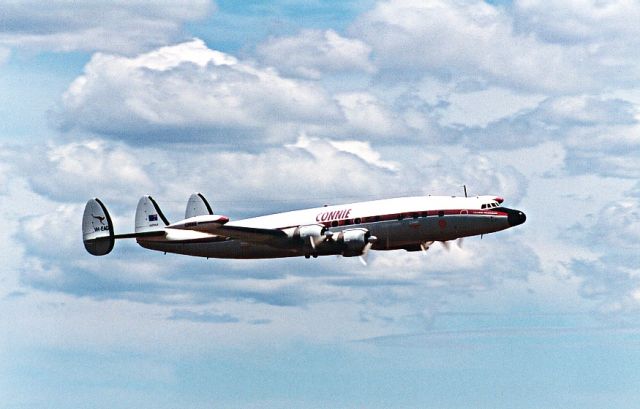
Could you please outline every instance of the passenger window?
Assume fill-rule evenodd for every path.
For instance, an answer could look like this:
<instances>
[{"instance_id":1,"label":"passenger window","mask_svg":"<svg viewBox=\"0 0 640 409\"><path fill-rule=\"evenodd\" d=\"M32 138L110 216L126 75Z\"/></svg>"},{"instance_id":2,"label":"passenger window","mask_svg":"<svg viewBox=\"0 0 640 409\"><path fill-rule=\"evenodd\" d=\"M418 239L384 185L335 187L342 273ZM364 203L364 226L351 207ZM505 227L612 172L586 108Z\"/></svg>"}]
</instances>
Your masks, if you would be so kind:
<instances>
[{"instance_id":1,"label":"passenger window","mask_svg":"<svg viewBox=\"0 0 640 409\"><path fill-rule=\"evenodd\" d=\"M337 222L339 221L336 220L332 221L331 226L333 227L337 227L339 223Z\"/></svg>"},{"instance_id":2,"label":"passenger window","mask_svg":"<svg viewBox=\"0 0 640 409\"><path fill-rule=\"evenodd\" d=\"M444 215L444 211L439 211L438 214L439 217L443 217Z\"/></svg>"},{"instance_id":3,"label":"passenger window","mask_svg":"<svg viewBox=\"0 0 640 409\"><path fill-rule=\"evenodd\" d=\"M359 218L355 218L354 221L355 224L359 224L361 223L361 219Z\"/></svg>"}]
</instances>

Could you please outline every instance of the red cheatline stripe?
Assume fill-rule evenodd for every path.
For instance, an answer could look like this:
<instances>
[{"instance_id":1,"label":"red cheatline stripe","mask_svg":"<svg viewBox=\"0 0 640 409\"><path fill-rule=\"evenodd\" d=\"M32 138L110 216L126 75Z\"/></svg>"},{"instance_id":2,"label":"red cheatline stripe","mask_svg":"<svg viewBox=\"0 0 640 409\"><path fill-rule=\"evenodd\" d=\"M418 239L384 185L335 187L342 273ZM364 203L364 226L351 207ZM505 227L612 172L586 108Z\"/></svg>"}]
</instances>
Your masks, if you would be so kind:
<instances>
[{"instance_id":1,"label":"red cheatline stripe","mask_svg":"<svg viewBox=\"0 0 640 409\"><path fill-rule=\"evenodd\" d=\"M384 221L412 219L417 219L426 217L453 216L484 216L505 217L509 216L506 212L498 211L494 209L452 209L448 210L439 210L413 211L398 213L378 215L337 220L333 220L316 223L328 227L337 227L362 224L363 223L372 223ZM298 226L296 225L292 226L282 227L278 229L286 229ZM465 210L467 213L460 213ZM333 224L337 221L337 225Z\"/></svg>"}]
</instances>

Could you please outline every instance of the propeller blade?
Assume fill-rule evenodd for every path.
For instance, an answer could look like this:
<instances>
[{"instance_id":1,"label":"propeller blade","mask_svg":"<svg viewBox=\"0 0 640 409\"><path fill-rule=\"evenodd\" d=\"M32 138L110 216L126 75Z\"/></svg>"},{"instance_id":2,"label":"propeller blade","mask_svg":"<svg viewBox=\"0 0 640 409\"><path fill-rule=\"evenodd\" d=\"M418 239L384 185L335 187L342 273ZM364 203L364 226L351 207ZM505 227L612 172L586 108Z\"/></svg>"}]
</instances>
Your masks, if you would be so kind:
<instances>
[{"instance_id":1,"label":"propeller blade","mask_svg":"<svg viewBox=\"0 0 640 409\"><path fill-rule=\"evenodd\" d=\"M464 242L463 238L459 238L457 241L457 245L461 250L463 247L463 242Z\"/></svg>"},{"instance_id":2,"label":"propeller blade","mask_svg":"<svg viewBox=\"0 0 640 409\"><path fill-rule=\"evenodd\" d=\"M310 236L309 238L310 246L315 252L316 249L316 244L314 238Z\"/></svg>"},{"instance_id":3,"label":"propeller blade","mask_svg":"<svg viewBox=\"0 0 640 409\"><path fill-rule=\"evenodd\" d=\"M426 241L428 242L424 242L420 243L420 247L424 255L426 252L430 247L433 243L433 241Z\"/></svg>"},{"instance_id":4,"label":"propeller blade","mask_svg":"<svg viewBox=\"0 0 640 409\"><path fill-rule=\"evenodd\" d=\"M359 257L360 262L366 267L368 265L367 260L369 251L377 238L376 239L375 236L373 241L369 240L369 241L364 247L362 253Z\"/></svg>"},{"instance_id":5,"label":"propeller blade","mask_svg":"<svg viewBox=\"0 0 640 409\"><path fill-rule=\"evenodd\" d=\"M441 242L444 248L448 251L450 250L450 243L447 241L443 241Z\"/></svg>"}]
</instances>

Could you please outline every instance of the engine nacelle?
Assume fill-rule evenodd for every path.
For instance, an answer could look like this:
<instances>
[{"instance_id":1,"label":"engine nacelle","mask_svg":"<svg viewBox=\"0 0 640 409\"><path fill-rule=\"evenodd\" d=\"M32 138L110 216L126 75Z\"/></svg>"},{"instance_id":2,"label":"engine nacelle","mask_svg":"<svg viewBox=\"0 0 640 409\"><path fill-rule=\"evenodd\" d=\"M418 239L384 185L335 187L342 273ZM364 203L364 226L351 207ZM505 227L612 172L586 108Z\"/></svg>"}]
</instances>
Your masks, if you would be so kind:
<instances>
[{"instance_id":1,"label":"engine nacelle","mask_svg":"<svg viewBox=\"0 0 640 409\"><path fill-rule=\"evenodd\" d=\"M366 229L362 228L346 229L339 233L337 241L342 244L342 255L346 257L353 257L362 255L366 245L368 244L371 233Z\"/></svg>"},{"instance_id":2,"label":"engine nacelle","mask_svg":"<svg viewBox=\"0 0 640 409\"><path fill-rule=\"evenodd\" d=\"M307 243L311 240L308 239L313 237L314 243L324 236L326 230L325 226L318 224L312 225L305 225L299 226L293 229L288 232L290 237L295 239L299 239Z\"/></svg>"}]
</instances>

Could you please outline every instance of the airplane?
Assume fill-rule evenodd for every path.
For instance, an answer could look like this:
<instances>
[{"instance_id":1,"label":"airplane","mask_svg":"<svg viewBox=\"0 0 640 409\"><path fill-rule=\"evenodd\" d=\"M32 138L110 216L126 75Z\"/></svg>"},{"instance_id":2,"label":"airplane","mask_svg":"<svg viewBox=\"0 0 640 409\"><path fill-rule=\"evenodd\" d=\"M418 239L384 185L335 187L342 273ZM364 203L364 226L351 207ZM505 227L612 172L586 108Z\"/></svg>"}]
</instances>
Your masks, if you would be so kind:
<instances>
[{"instance_id":1,"label":"airplane","mask_svg":"<svg viewBox=\"0 0 640 409\"><path fill-rule=\"evenodd\" d=\"M211 258L248 259L275 258L303 256L307 258L329 255L340 255L346 257L359 257L365 266L368 250L387 250L426 251L435 242L442 242L448 249L448 241L470 236L483 235L507 229L525 223L526 217L524 212L500 206L504 201L501 197L489 195L466 197L466 186L465 197L447 196L430 196L402 197L297 210L234 221L225 216L214 213L209 203L201 193L193 193L188 200L184 219L174 223L169 222L152 196L144 196L139 200L135 215L135 228L133 233L115 234L111 216L102 201L98 198L90 199L85 206L82 224L84 246L91 255L100 256L110 253L117 239L134 239L144 248L162 252Z\"/></svg>"}]
</instances>

